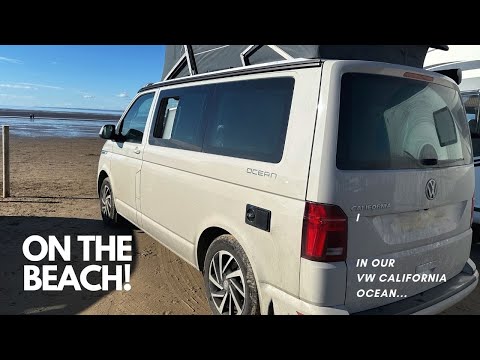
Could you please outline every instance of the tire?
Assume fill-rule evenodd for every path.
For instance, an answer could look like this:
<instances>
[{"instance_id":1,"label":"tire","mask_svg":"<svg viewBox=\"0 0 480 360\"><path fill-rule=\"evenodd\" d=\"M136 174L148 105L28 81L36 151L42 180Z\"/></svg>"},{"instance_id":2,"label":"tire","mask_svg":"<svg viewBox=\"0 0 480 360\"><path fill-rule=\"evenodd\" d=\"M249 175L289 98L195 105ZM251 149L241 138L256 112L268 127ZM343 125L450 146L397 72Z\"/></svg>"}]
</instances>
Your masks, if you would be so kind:
<instances>
[{"instance_id":1,"label":"tire","mask_svg":"<svg viewBox=\"0 0 480 360\"><path fill-rule=\"evenodd\" d=\"M204 280L208 301L211 309L214 314L221 315L254 315L260 313L257 289L255 279L251 265L243 249L232 235L225 234L218 237L214 240L208 249L204 264ZM221 261L223 271L219 271Z\"/></svg>"},{"instance_id":2,"label":"tire","mask_svg":"<svg viewBox=\"0 0 480 360\"><path fill-rule=\"evenodd\" d=\"M100 188L100 196L99 194L100 201L100 209L103 221L106 225L111 226L115 226L119 225L120 217L116 210L115 205L112 187L108 177L104 179Z\"/></svg>"}]
</instances>

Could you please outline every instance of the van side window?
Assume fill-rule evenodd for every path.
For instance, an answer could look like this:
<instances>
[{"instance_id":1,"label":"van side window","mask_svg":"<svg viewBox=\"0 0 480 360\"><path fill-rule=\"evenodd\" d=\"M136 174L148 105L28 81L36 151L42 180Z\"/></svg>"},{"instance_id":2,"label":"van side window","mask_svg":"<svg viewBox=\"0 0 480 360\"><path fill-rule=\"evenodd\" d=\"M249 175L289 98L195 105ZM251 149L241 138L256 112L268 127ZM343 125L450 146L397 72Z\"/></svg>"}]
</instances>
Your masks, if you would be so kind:
<instances>
[{"instance_id":1,"label":"van side window","mask_svg":"<svg viewBox=\"0 0 480 360\"><path fill-rule=\"evenodd\" d=\"M291 106L294 84L294 79L285 77L231 82L217 84L210 109L203 147L204 152L235 157L275 163L281 162Z\"/></svg>"},{"instance_id":2,"label":"van side window","mask_svg":"<svg viewBox=\"0 0 480 360\"><path fill-rule=\"evenodd\" d=\"M143 134L145 130L146 123L151 106L153 101L154 94L153 92L140 96L130 108L124 118L120 126L120 134L122 135L125 142L141 143L143 138Z\"/></svg>"},{"instance_id":3,"label":"van side window","mask_svg":"<svg viewBox=\"0 0 480 360\"><path fill-rule=\"evenodd\" d=\"M208 94L208 90L203 86L186 88L175 90L169 90L161 92L161 97L160 106L153 131L153 135L150 139L150 144L177 148L196 151L201 151L201 145L203 137L203 118Z\"/></svg>"}]
</instances>

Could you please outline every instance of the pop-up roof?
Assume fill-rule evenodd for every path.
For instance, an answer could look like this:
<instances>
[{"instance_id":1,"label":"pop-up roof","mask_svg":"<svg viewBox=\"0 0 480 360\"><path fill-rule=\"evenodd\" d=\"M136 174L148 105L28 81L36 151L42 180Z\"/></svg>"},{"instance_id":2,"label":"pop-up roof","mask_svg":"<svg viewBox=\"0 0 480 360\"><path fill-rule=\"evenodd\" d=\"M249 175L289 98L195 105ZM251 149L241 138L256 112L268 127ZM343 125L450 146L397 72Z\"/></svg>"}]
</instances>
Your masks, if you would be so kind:
<instances>
[{"instance_id":1,"label":"pop-up roof","mask_svg":"<svg viewBox=\"0 0 480 360\"><path fill-rule=\"evenodd\" d=\"M166 80L231 68L290 59L331 59L346 60L351 59L387 62L423 68L424 60L429 47L445 50L449 47L445 45L167 45L162 80Z\"/></svg>"}]
</instances>

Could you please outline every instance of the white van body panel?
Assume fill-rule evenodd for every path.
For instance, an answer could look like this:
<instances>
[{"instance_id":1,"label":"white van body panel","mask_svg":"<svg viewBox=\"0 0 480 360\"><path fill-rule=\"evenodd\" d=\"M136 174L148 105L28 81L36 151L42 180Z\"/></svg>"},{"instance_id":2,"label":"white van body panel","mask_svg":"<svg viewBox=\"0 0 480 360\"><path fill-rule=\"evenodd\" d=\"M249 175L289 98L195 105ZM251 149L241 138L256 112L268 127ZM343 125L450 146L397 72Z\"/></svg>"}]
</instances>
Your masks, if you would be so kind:
<instances>
[{"instance_id":1,"label":"white van body panel","mask_svg":"<svg viewBox=\"0 0 480 360\"><path fill-rule=\"evenodd\" d=\"M320 67L302 70L266 74L261 78L278 77L294 77L295 85L283 157L278 164L157 146L146 144L141 175L142 187L141 198L143 223L146 231L152 233L154 237L162 239L166 233L174 234L178 240L164 240L169 246L199 268L204 264L197 264L195 249L202 232L210 227L219 227L231 233L242 246L250 260L258 282L268 282L298 297L299 285L300 243L308 171L321 71ZM270 233L245 224L245 209L247 203L269 210L273 213ZM204 84L255 79L254 74L215 81L205 81ZM247 169L277 174L275 178L256 175ZM169 206L158 206L163 203Z\"/></svg>"}]
</instances>

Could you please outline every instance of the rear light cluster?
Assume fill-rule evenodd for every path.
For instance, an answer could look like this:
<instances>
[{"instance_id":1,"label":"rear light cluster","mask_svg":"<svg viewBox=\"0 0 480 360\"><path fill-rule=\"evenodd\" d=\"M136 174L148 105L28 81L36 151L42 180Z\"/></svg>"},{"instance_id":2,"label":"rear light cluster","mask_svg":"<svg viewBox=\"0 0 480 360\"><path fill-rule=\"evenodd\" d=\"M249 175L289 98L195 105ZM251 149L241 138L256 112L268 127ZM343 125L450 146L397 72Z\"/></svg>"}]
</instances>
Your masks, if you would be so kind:
<instances>
[{"instance_id":1,"label":"rear light cluster","mask_svg":"<svg viewBox=\"0 0 480 360\"><path fill-rule=\"evenodd\" d=\"M303 223L302 246L302 257L310 260L326 262L345 261L347 252L347 217L340 207L334 205L306 202Z\"/></svg>"}]
</instances>

